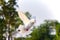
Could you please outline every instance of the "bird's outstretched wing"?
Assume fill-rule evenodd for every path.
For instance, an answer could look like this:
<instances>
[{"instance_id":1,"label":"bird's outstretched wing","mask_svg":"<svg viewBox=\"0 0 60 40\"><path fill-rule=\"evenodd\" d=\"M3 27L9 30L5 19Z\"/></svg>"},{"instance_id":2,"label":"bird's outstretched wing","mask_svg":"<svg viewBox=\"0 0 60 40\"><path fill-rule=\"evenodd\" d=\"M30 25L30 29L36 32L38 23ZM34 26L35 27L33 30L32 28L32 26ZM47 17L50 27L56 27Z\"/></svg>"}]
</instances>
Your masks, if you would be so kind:
<instances>
[{"instance_id":1,"label":"bird's outstretched wing","mask_svg":"<svg viewBox=\"0 0 60 40\"><path fill-rule=\"evenodd\" d=\"M24 25L28 23L30 21L27 17L23 12L18 11L19 18L23 21Z\"/></svg>"},{"instance_id":2,"label":"bird's outstretched wing","mask_svg":"<svg viewBox=\"0 0 60 40\"><path fill-rule=\"evenodd\" d=\"M26 15L22 12L18 11L19 18L23 21L25 30L29 30L35 22L35 19L33 19L29 20Z\"/></svg>"}]
</instances>

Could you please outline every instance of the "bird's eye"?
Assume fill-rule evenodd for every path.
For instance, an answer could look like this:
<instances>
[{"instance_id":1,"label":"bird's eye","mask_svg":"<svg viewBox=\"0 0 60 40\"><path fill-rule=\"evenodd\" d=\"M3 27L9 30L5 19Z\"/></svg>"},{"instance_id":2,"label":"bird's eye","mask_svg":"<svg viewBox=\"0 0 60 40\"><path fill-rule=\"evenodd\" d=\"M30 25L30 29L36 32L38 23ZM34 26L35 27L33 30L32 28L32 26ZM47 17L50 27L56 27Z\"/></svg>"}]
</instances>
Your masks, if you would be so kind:
<instances>
[{"instance_id":1,"label":"bird's eye","mask_svg":"<svg viewBox=\"0 0 60 40\"><path fill-rule=\"evenodd\" d=\"M25 30L28 31L28 29Z\"/></svg>"},{"instance_id":2,"label":"bird's eye","mask_svg":"<svg viewBox=\"0 0 60 40\"><path fill-rule=\"evenodd\" d=\"M18 31L20 31L19 29Z\"/></svg>"}]
</instances>

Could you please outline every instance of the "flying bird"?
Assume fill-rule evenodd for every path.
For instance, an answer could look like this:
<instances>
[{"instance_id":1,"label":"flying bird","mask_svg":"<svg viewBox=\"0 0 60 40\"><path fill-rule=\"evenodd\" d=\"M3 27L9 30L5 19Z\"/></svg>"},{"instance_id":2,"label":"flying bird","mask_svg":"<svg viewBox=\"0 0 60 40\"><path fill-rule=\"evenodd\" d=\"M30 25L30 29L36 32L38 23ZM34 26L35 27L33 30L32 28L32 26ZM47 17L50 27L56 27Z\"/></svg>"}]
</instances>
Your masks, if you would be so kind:
<instances>
[{"instance_id":1,"label":"flying bird","mask_svg":"<svg viewBox=\"0 0 60 40\"><path fill-rule=\"evenodd\" d=\"M28 19L28 17L22 12L18 11L18 15L21 20L23 21L24 25L19 25L19 26L13 34L13 36L17 38L20 37L26 37L30 34L32 33L31 29L30 29L34 24L36 21L35 19Z\"/></svg>"},{"instance_id":2,"label":"flying bird","mask_svg":"<svg viewBox=\"0 0 60 40\"><path fill-rule=\"evenodd\" d=\"M20 30L21 31L21 29L23 29L23 30L28 31L33 25L36 21L35 19L28 19L28 17L23 12L18 11L19 18L23 21L24 25L22 27L24 28L21 28L21 25L19 26L21 28Z\"/></svg>"}]
</instances>

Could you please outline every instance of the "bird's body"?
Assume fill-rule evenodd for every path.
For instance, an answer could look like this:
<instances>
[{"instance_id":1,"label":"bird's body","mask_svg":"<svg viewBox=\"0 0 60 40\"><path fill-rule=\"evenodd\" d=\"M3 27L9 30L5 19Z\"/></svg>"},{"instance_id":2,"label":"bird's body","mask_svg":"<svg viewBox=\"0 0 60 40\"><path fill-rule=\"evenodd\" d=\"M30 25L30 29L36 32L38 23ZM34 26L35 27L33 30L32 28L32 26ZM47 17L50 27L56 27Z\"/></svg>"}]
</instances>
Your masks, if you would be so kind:
<instances>
[{"instance_id":1,"label":"bird's body","mask_svg":"<svg viewBox=\"0 0 60 40\"><path fill-rule=\"evenodd\" d=\"M27 18L25 14L22 12L18 12L19 18L23 21L24 25L19 25L19 27L15 30L18 31L15 35L18 36L19 33L20 36L18 37L25 37L33 32L29 29L33 26L34 22L35 24L35 19L31 19L31 20Z\"/></svg>"},{"instance_id":2,"label":"bird's body","mask_svg":"<svg viewBox=\"0 0 60 40\"><path fill-rule=\"evenodd\" d=\"M32 27L35 22L35 19L28 19L26 15L22 12L18 11L19 18L23 21L24 25L24 29L28 30L29 29Z\"/></svg>"}]
</instances>

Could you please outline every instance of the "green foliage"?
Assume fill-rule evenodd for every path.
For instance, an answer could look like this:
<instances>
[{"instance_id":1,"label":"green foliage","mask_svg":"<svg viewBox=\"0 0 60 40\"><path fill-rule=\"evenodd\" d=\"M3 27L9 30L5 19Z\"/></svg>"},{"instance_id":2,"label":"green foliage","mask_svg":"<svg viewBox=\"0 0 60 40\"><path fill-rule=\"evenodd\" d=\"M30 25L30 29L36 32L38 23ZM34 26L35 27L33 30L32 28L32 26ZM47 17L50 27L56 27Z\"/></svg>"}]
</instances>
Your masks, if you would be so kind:
<instances>
[{"instance_id":1,"label":"green foliage","mask_svg":"<svg viewBox=\"0 0 60 40\"><path fill-rule=\"evenodd\" d=\"M59 31L60 27L60 23L58 21L54 20L45 20L44 23L43 23L39 26L37 26L39 27L34 29L32 35L31 33L32 37L30 38L25 39L27 40L60 40ZM49 32L49 27L51 26L54 28L56 28L56 35L50 35ZM55 23L55 27L52 26L54 26L54 25Z\"/></svg>"},{"instance_id":2,"label":"green foliage","mask_svg":"<svg viewBox=\"0 0 60 40\"><path fill-rule=\"evenodd\" d=\"M3 35L6 31L7 27L9 28L9 32L11 35L12 29L13 31L15 27L16 28L20 25L18 24L23 24L23 23L20 18L19 18L17 13L16 8L13 7L16 6L16 0L8 0L8 2L7 2L4 0L0 0L0 8L1 6L0 13L0 40L3 40ZM8 23L9 26L7 26ZM1 17L2 15L2 19ZM11 25L11 29L10 27Z\"/></svg>"}]
</instances>

